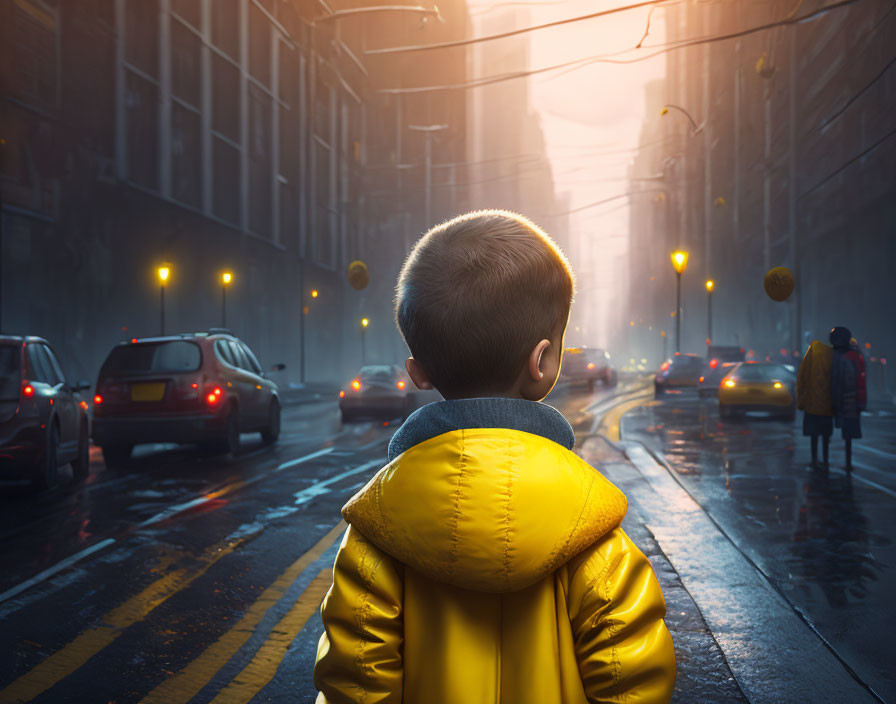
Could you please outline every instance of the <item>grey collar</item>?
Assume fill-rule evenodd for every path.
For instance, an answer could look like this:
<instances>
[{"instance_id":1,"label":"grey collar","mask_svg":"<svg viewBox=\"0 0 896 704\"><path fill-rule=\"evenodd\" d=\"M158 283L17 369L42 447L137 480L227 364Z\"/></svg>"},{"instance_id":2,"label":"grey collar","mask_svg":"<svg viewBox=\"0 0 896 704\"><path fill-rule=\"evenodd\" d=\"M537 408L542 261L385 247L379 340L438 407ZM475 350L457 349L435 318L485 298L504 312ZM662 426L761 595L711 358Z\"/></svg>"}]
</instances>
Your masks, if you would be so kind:
<instances>
[{"instance_id":1,"label":"grey collar","mask_svg":"<svg viewBox=\"0 0 896 704\"><path fill-rule=\"evenodd\" d=\"M547 404L519 399L488 397L433 402L412 413L391 439L388 450L388 458L390 462L410 448L439 435L459 429L497 428L521 431L541 436L571 450L574 444L575 436L571 426L560 412Z\"/></svg>"}]
</instances>

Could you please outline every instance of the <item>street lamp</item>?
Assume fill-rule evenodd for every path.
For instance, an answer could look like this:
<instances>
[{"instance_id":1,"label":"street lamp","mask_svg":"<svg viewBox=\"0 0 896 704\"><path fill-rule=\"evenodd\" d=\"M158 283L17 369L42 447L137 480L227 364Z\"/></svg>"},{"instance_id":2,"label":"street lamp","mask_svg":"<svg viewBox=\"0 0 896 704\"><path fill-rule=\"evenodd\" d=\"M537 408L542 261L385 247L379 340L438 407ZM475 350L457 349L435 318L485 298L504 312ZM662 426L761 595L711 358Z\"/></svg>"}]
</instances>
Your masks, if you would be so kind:
<instances>
[{"instance_id":1,"label":"street lamp","mask_svg":"<svg viewBox=\"0 0 896 704\"><path fill-rule=\"evenodd\" d=\"M157 272L160 282L160 335L164 336L165 332L165 289L166 283L170 275L171 269L170 264L163 264L162 266L158 267Z\"/></svg>"},{"instance_id":2,"label":"street lamp","mask_svg":"<svg viewBox=\"0 0 896 704\"><path fill-rule=\"evenodd\" d=\"M226 291L232 280L232 273L228 271L224 271L221 278L222 284L222 328L226 328Z\"/></svg>"},{"instance_id":3,"label":"street lamp","mask_svg":"<svg viewBox=\"0 0 896 704\"><path fill-rule=\"evenodd\" d=\"M680 352L681 307L681 276L686 268L689 255L687 251L675 250L670 256L677 278L676 334L676 352Z\"/></svg>"},{"instance_id":4,"label":"street lamp","mask_svg":"<svg viewBox=\"0 0 896 704\"><path fill-rule=\"evenodd\" d=\"M707 301L707 345L711 345L712 335L712 295L714 288L714 281L710 279L706 281Z\"/></svg>"},{"instance_id":5,"label":"street lamp","mask_svg":"<svg viewBox=\"0 0 896 704\"><path fill-rule=\"evenodd\" d=\"M365 317L361 319L361 344L362 362L362 366L366 364L366 342L365 337L366 330L369 324L369 319Z\"/></svg>"}]
</instances>

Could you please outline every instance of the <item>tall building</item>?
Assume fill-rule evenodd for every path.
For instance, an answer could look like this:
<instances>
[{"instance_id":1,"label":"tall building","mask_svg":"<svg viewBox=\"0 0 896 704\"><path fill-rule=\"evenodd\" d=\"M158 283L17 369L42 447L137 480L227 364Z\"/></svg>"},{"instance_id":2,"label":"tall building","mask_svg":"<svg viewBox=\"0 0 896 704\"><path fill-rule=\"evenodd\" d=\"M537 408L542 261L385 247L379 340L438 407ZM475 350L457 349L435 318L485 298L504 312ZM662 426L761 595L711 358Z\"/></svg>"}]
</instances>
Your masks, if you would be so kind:
<instances>
[{"instance_id":1,"label":"tall building","mask_svg":"<svg viewBox=\"0 0 896 704\"><path fill-rule=\"evenodd\" d=\"M652 169L663 165L668 197L663 218L639 222L631 236L665 249L680 245L692 253L684 281L683 347L698 352L706 334L706 278L715 280L713 341L744 345L758 354L799 354L813 338L824 339L833 325L848 325L860 341L871 343L867 353L873 364L896 351L896 333L889 324L889 300L896 300L896 284L888 272L896 261L896 142L893 116L896 105L896 73L891 62L896 13L889 2L859 3L822 12L819 2L794 4L783 0L764 4L683 4L665 8L668 44L741 32L764 25L785 22L772 28L721 41L698 43L667 52L667 77L662 92L664 149L652 155ZM763 292L763 276L769 268L781 265L794 270L797 286L788 303L773 303ZM665 285L651 292L657 301L668 295ZM659 274L666 278L672 268L666 260ZM644 143L658 136L645 128Z\"/></svg>"},{"instance_id":2,"label":"tall building","mask_svg":"<svg viewBox=\"0 0 896 704\"><path fill-rule=\"evenodd\" d=\"M2 226L0 325L3 332L41 334L54 342L72 377L94 377L107 350L121 339L160 333L160 285L155 268L166 262L172 271L165 285L165 332L202 330L222 323L221 272L234 272L227 294L227 326L250 343L267 364L284 362L289 380L339 379L360 363L358 314L366 300L381 305L369 338L375 351L379 334L393 340L390 305L370 294L390 289L396 272L371 266L373 285L365 294L350 289L344 272L350 260L375 256L403 237L390 223L411 201L381 196L377 157L403 138L377 129L389 121L390 102L377 90L404 78L402 65L373 61L365 52L375 41L407 39L423 22L417 41L463 36L466 29L464 2L449 3L444 24L416 10L364 13L361 8L383 3L346 1L335 6L313 0L0 0L0 119ZM463 54L446 61L418 61L414 71L429 78L465 76ZM420 163L422 150L415 143L401 158ZM455 121L452 139L463 142L464 122ZM405 251L402 243L393 250L398 261Z\"/></svg>"}]
</instances>

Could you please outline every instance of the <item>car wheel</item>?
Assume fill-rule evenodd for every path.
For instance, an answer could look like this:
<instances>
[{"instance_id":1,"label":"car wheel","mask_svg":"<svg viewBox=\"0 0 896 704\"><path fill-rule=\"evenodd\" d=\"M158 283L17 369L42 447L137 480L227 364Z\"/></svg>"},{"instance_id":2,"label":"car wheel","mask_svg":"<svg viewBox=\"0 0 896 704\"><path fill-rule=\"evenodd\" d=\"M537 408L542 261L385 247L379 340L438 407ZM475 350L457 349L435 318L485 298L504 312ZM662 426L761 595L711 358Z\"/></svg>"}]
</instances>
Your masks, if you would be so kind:
<instances>
[{"instance_id":1,"label":"car wheel","mask_svg":"<svg viewBox=\"0 0 896 704\"><path fill-rule=\"evenodd\" d=\"M218 448L220 452L234 456L238 453L240 444L239 414L238 410L235 406L231 406L227 416L223 435L220 440Z\"/></svg>"},{"instance_id":2,"label":"car wheel","mask_svg":"<svg viewBox=\"0 0 896 704\"><path fill-rule=\"evenodd\" d=\"M90 461L88 432L86 422L82 424L79 438L78 453L75 459L71 463L74 478L78 481L83 481L89 476L89 465Z\"/></svg>"},{"instance_id":3,"label":"car wheel","mask_svg":"<svg viewBox=\"0 0 896 704\"><path fill-rule=\"evenodd\" d=\"M52 488L56 484L58 476L58 448L59 438L58 429L55 423L51 423L46 435L42 461L37 465L35 474L32 481L35 488L44 490Z\"/></svg>"},{"instance_id":4,"label":"car wheel","mask_svg":"<svg viewBox=\"0 0 896 704\"><path fill-rule=\"evenodd\" d=\"M112 445L104 445L102 448L103 456L105 464L108 469L116 470L125 467L129 462L133 446L124 444L114 444Z\"/></svg>"},{"instance_id":5,"label":"car wheel","mask_svg":"<svg viewBox=\"0 0 896 704\"><path fill-rule=\"evenodd\" d=\"M261 433L262 441L268 445L275 443L279 439L281 420L281 412L280 405L276 400L272 400L269 409L269 418L267 427Z\"/></svg>"}]
</instances>

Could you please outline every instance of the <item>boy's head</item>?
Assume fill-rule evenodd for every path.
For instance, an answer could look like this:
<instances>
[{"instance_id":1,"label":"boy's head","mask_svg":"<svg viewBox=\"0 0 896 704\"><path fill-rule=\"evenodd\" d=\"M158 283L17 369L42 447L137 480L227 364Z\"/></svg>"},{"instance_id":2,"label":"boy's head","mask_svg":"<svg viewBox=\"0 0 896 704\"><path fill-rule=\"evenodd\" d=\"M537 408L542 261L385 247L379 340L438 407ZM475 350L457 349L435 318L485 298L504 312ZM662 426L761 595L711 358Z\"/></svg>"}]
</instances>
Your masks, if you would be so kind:
<instances>
[{"instance_id":1,"label":"boy's head","mask_svg":"<svg viewBox=\"0 0 896 704\"><path fill-rule=\"evenodd\" d=\"M407 366L413 381L424 389L432 385L448 399L496 394L540 400L550 391L559 373L564 333L574 292L574 281L570 264L552 239L525 217L507 211L489 210L468 213L430 229L415 245L401 271L396 292L396 321L412 355Z\"/></svg>"}]
</instances>

